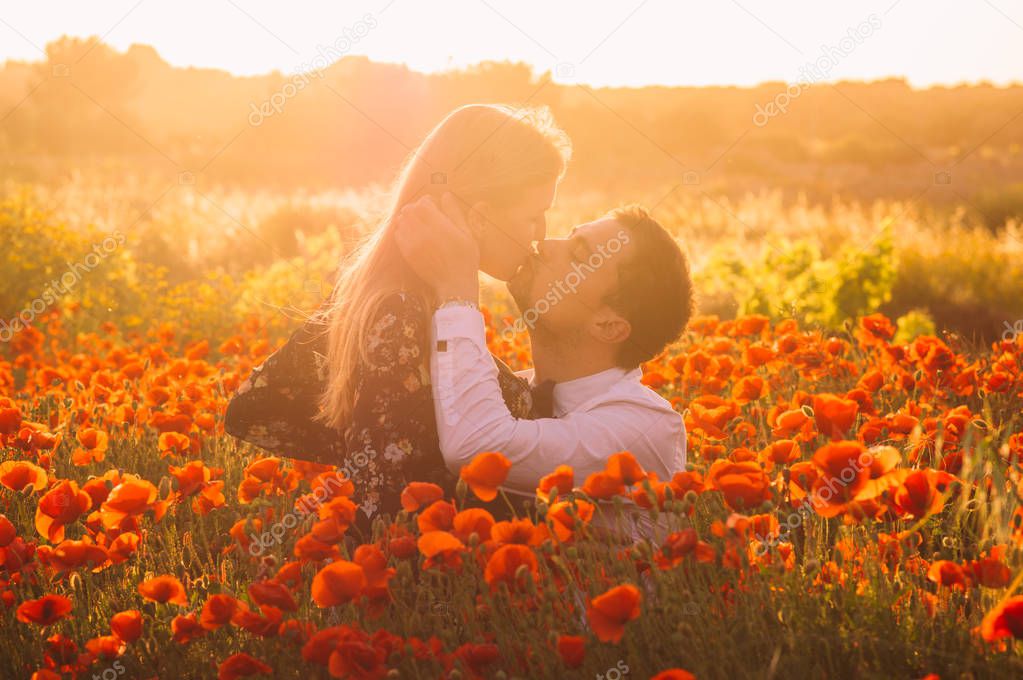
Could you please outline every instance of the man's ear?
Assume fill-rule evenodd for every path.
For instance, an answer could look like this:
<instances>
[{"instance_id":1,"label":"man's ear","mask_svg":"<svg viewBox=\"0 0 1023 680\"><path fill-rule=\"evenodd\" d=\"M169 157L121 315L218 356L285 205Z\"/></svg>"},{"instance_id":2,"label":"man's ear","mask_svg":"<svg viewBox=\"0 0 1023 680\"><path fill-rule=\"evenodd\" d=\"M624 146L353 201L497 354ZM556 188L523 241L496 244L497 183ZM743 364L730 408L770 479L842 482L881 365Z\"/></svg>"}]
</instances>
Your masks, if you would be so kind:
<instances>
[{"instance_id":1,"label":"man's ear","mask_svg":"<svg viewBox=\"0 0 1023 680\"><path fill-rule=\"evenodd\" d=\"M606 305L601 311L597 312L590 325L590 335L601 342L609 344L618 344L626 341L631 334L631 325L629 321Z\"/></svg>"},{"instance_id":2,"label":"man's ear","mask_svg":"<svg viewBox=\"0 0 1023 680\"><path fill-rule=\"evenodd\" d=\"M492 211L492 207L487 201L478 201L471 206L467 212L466 217L467 225L479 243L486 230L491 218Z\"/></svg>"}]
</instances>

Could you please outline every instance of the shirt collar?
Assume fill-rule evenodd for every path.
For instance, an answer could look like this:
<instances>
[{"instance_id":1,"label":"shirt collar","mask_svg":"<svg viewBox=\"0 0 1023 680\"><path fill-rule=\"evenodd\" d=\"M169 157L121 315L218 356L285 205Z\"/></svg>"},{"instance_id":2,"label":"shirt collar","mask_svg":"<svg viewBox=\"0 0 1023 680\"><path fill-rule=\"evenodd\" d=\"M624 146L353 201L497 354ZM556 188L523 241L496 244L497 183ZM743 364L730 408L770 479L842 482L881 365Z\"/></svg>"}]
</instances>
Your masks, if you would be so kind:
<instances>
[{"instance_id":1,"label":"shirt collar","mask_svg":"<svg viewBox=\"0 0 1023 680\"><path fill-rule=\"evenodd\" d=\"M628 369L613 367L603 371L567 381L555 383L553 394L553 404L554 416L559 417L578 409L595 398L605 395L612 386L625 380L637 380L641 378L642 372L640 368ZM532 386L535 377L531 368L527 376Z\"/></svg>"}]
</instances>

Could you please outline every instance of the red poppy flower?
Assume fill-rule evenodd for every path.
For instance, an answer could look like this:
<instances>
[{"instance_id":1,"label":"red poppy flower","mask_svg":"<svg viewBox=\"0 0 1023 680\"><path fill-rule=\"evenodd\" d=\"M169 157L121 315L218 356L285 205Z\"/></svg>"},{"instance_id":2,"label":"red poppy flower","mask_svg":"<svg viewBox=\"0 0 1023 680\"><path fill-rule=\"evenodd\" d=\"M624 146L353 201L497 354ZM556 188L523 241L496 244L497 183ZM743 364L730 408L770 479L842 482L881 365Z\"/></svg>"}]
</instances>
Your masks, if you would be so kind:
<instances>
[{"instance_id":1,"label":"red poppy flower","mask_svg":"<svg viewBox=\"0 0 1023 680\"><path fill-rule=\"evenodd\" d=\"M813 401L814 416L818 431L834 440L843 439L852 427L859 409L859 405L856 401L832 394L820 394L814 396Z\"/></svg>"},{"instance_id":2,"label":"red poppy flower","mask_svg":"<svg viewBox=\"0 0 1023 680\"><path fill-rule=\"evenodd\" d=\"M37 554L41 560L58 572L65 572L85 567L98 571L109 561L109 555L107 549L94 543L89 538L81 540L64 540L54 547L43 546L38 549Z\"/></svg>"},{"instance_id":3,"label":"red poppy flower","mask_svg":"<svg viewBox=\"0 0 1023 680\"><path fill-rule=\"evenodd\" d=\"M17 492L21 492L28 486L32 486L32 491L39 491L46 488L48 482L46 471L37 465L23 460L8 460L0 464L0 485Z\"/></svg>"},{"instance_id":4,"label":"red poppy flower","mask_svg":"<svg viewBox=\"0 0 1023 680\"><path fill-rule=\"evenodd\" d=\"M988 641L994 641L1005 638L1023 639L1023 595L1017 595L1003 600L985 616L980 627L982 637Z\"/></svg>"},{"instance_id":5,"label":"red poppy flower","mask_svg":"<svg viewBox=\"0 0 1023 680\"><path fill-rule=\"evenodd\" d=\"M248 588L248 592L253 601L258 605L272 605L284 611L297 611L297 604L288 588L275 580L265 580L251 583Z\"/></svg>"},{"instance_id":6,"label":"red poppy flower","mask_svg":"<svg viewBox=\"0 0 1023 680\"><path fill-rule=\"evenodd\" d=\"M109 438L106 432L93 428L82 428L75 434L80 446L73 451L71 456L72 462L76 465L86 465L104 460L108 445Z\"/></svg>"},{"instance_id":7,"label":"red poppy flower","mask_svg":"<svg viewBox=\"0 0 1023 680\"><path fill-rule=\"evenodd\" d=\"M669 669L660 672L651 678L650 680L696 680L696 676L689 672L681 669Z\"/></svg>"},{"instance_id":8,"label":"red poppy flower","mask_svg":"<svg viewBox=\"0 0 1023 680\"><path fill-rule=\"evenodd\" d=\"M588 614L591 627L597 638L603 642L619 642L623 636L626 623L640 616L641 593L634 585L626 584L612 588L601 595L590 600L588 606Z\"/></svg>"},{"instance_id":9,"label":"red poppy flower","mask_svg":"<svg viewBox=\"0 0 1023 680\"><path fill-rule=\"evenodd\" d=\"M511 467L510 461L500 453L494 452L484 452L475 456L470 463L462 468L460 472L460 478L466 482L477 497L486 502L496 498L499 487L503 484Z\"/></svg>"},{"instance_id":10,"label":"red poppy flower","mask_svg":"<svg viewBox=\"0 0 1023 680\"><path fill-rule=\"evenodd\" d=\"M158 491L156 487L151 483L134 475L124 475L123 481L111 490L100 510L100 517L105 528L113 528L128 517L139 515L150 509L155 509L158 515L163 514L156 502Z\"/></svg>"},{"instance_id":11,"label":"red poppy flower","mask_svg":"<svg viewBox=\"0 0 1023 680\"><path fill-rule=\"evenodd\" d=\"M12 522L4 515L0 514L0 548L6 547L8 545L17 537L17 531Z\"/></svg>"},{"instance_id":12,"label":"red poppy flower","mask_svg":"<svg viewBox=\"0 0 1023 680\"><path fill-rule=\"evenodd\" d=\"M417 518L417 524L421 533L433 531L449 531L453 526L453 522L457 511L453 503L449 501L440 500L433 503L420 513Z\"/></svg>"},{"instance_id":13,"label":"red poppy flower","mask_svg":"<svg viewBox=\"0 0 1023 680\"><path fill-rule=\"evenodd\" d=\"M208 597L202 608L199 620L201 626L207 630L215 630L231 622L239 608L247 608L244 604L232 596L225 594L215 594Z\"/></svg>"},{"instance_id":14,"label":"red poppy flower","mask_svg":"<svg viewBox=\"0 0 1023 680\"><path fill-rule=\"evenodd\" d=\"M843 512L846 507L869 482L873 456L866 451L862 443L855 441L836 441L823 446L814 453L812 461L819 474L813 485L812 503L817 513L825 517L833 517Z\"/></svg>"},{"instance_id":15,"label":"red poppy flower","mask_svg":"<svg viewBox=\"0 0 1023 680\"><path fill-rule=\"evenodd\" d=\"M559 465L553 472L541 478L537 488L537 493L543 500L547 500L552 490L556 488L559 494L564 494L570 491L574 488L574 473L573 468L567 465Z\"/></svg>"},{"instance_id":16,"label":"red poppy flower","mask_svg":"<svg viewBox=\"0 0 1023 680\"><path fill-rule=\"evenodd\" d=\"M169 575L161 575L145 581L138 586L138 591L145 599L160 603L170 603L182 606L187 606L188 602L184 587L176 577Z\"/></svg>"},{"instance_id":17,"label":"red poppy flower","mask_svg":"<svg viewBox=\"0 0 1023 680\"><path fill-rule=\"evenodd\" d=\"M639 483L647 477L647 473L643 469L633 455L627 451L623 451L611 455L608 460L605 467L606 472L619 479L626 485L630 486Z\"/></svg>"},{"instance_id":18,"label":"red poppy flower","mask_svg":"<svg viewBox=\"0 0 1023 680\"><path fill-rule=\"evenodd\" d=\"M38 532L52 542L61 542L64 537L64 527L74 521L91 507L92 499L86 492L80 490L76 482L67 480L62 480L51 487L49 491L40 498L35 515L35 525Z\"/></svg>"},{"instance_id":19,"label":"red poppy flower","mask_svg":"<svg viewBox=\"0 0 1023 680\"><path fill-rule=\"evenodd\" d=\"M714 461L707 475L707 487L721 491L728 506L737 511L754 511L765 501L770 499L770 480L758 463L751 461L735 462L725 459Z\"/></svg>"},{"instance_id":20,"label":"red poppy flower","mask_svg":"<svg viewBox=\"0 0 1023 680\"><path fill-rule=\"evenodd\" d=\"M218 680L236 680L237 678L260 674L268 675L272 673L273 669L263 662L245 653L236 653L229 657L220 664L218 668Z\"/></svg>"},{"instance_id":21,"label":"red poppy flower","mask_svg":"<svg viewBox=\"0 0 1023 680\"><path fill-rule=\"evenodd\" d=\"M71 600L64 596L50 594L34 600L28 600L19 605L16 611L16 617L19 621L43 626L48 626L68 616L72 608Z\"/></svg>"},{"instance_id":22,"label":"red poppy flower","mask_svg":"<svg viewBox=\"0 0 1023 680\"><path fill-rule=\"evenodd\" d=\"M497 545L510 544L537 545L543 541L545 535L528 517L495 523L491 529L490 536L492 541Z\"/></svg>"},{"instance_id":23,"label":"red poppy flower","mask_svg":"<svg viewBox=\"0 0 1023 680\"><path fill-rule=\"evenodd\" d=\"M491 537L491 531L495 521L490 512L482 508L469 508L456 514L452 522L452 532L463 541L467 542L474 532L481 541L488 541Z\"/></svg>"},{"instance_id":24,"label":"red poppy flower","mask_svg":"<svg viewBox=\"0 0 1023 680\"><path fill-rule=\"evenodd\" d=\"M443 531L430 531L422 534L417 542L417 546L420 552L426 557L431 558L439 554L447 552L464 550L465 546L459 539L449 532Z\"/></svg>"},{"instance_id":25,"label":"red poppy flower","mask_svg":"<svg viewBox=\"0 0 1023 680\"><path fill-rule=\"evenodd\" d=\"M141 636L143 622L140 610L126 610L113 615L110 622L111 630L117 637L127 643L132 643L138 640Z\"/></svg>"},{"instance_id":26,"label":"red poppy flower","mask_svg":"<svg viewBox=\"0 0 1023 680\"><path fill-rule=\"evenodd\" d=\"M433 483L417 482L412 482L403 489L400 500L403 509L409 512L414 512L424 507L428 506L444 497L444 492L441 487Z\"/></svg>"},{"instance_id":27,"label":"red poppy flower","mask_svg":"<svg viewBox=\"0 0 1023 680\"><path fill-rule=\"evenodd\" d=\"M318 607L323 608L346 603L359 596L366 583L366 579L363 568L358 564L343 560L337 560L321 569L314 577L312 585L312 596Z\"/></svg>"},{"instance_id":28,"label":"red poppy flower","mask_svg":"<svg viewBox=\"0 0 1023 680\"><path fill-rule=\"evenodd\" d=\"M588 475L581 490L589 497L598 500L607 500L615 496L624 494L625 490L625 485L620 477L606 471L599 471Z\"/></svg>"},{"instance_id":29,"label":"red poppy flower","mask_svg":"<svg viewBox=\"0 0 1023 680\"><path fill-rule=\"evenodd\" d=\"M205 635L206 631L201 625L198 620L196 614L193 612L186 615L181 615L175 616L171 623L171 628L174 640L180 644L187 644L196 639Z\"/></svg>"},{"instance_id":30,"label":"red poppy flower","mask_svg":"<svg viewBox=\"0 0 1023 680\"><path fill-rule=\"evenodd\" d=\"M535 554L532 549L526 546L517 544L508 544L497 549L487 562L484 575L485 580L492 588L496 588L498 583L505 582L513 589L516 584L520 569L524 567L527 572L535 579L538 573L538 562Z\"/></svg>"},{"instance_id":31,"label":"red poppy flower","mask_svg":"<svg viewBox=\"0 0 1023 680\"><path fill-rule=\"evenodd\" d=\"M957 478L947 473L928 468L924 470L917 470L910 473L896 490L893 499L893 507L902 515L906 515L919 519L941 511L944 505L945 495L949 484Z\"/></svg>"}]
</instances>

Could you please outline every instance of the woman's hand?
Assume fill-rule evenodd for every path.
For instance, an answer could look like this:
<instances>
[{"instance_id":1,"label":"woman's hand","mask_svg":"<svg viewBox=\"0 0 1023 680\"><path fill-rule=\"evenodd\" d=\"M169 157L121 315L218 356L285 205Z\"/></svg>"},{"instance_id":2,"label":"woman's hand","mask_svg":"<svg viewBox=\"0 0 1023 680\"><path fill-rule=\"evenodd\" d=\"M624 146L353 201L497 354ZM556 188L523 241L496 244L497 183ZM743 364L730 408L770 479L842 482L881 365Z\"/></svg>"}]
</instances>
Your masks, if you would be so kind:
<instances>
[{"instance_id":1,"label":"woman's hand","mask_svg":"<svg viewBox=\"0 0 1023 680\"><path fill-rule=\"evenodd\" d=\"M402 207L394 221L394 233L396 244L410 268L430 287L439 300L462 299L478 303L479 289L478 273L479 267L479 247L454 196L446 192L442 197L440 207L429 195Z\"/></svg>"}]
</instances>

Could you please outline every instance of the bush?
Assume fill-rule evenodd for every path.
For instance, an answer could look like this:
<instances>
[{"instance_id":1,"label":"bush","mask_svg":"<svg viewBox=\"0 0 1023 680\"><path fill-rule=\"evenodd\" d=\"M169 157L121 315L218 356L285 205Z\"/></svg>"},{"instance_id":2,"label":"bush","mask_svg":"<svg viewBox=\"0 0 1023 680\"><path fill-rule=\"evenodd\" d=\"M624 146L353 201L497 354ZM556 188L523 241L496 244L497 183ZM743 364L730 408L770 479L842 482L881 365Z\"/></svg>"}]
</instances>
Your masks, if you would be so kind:
<instances>
[{"instance_id":1,"label":"bush","mask_svg":"<svg viewBox=\"0 0 1023 680\"><path fill-rule=\"evenodd\" d=\"M957 332L967 338L990 341L999 337L1007 323L1012 324L1023 316L1023 263L984 231L949 228L944 238L921 239L901 247L898 274L893 287L891 301L880 310L889 316L896 317L915 309L925 310L933 319L937 327Z\"/></svg>"},{"instance_id":2,"label":"bush","mask_svg":"<svg viewBox=\"0 0 1023 680\"><path fill-rule=\"evenodd\" d=\"M983 190L974 197L972 203L974 207L987 227L992 233L996 233L1004 227L1009 220L1023 220L1023 181L995 190Z\"/></svg>"},{"instance_id":3,"label":"bush","mask_svg":"<svg viewBox=\"0 0 1023 680\"><path fill-rule=\"evenodd\" d=\"M701 313L721 313L720 309L707 308L706 301L713 300L723 307L731 306L728 299L733 300L738 315L761 314L775 320L790 317L831 328L839 327L848 319L872 313L891 298L897 264L890 226L885 225L874 242L865 247L847 244L828 260L823 257L816 243L803 239L765 249L759 259L749 260L739 256L717 254L697 276L697 288L701 297Z\"/></svg>"}]
</instances>

